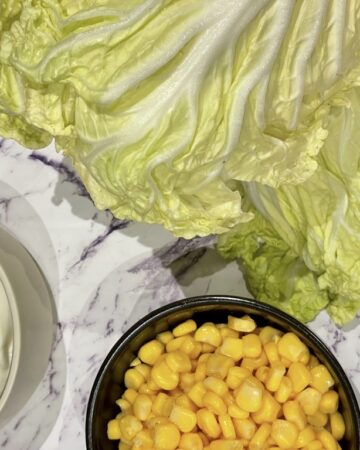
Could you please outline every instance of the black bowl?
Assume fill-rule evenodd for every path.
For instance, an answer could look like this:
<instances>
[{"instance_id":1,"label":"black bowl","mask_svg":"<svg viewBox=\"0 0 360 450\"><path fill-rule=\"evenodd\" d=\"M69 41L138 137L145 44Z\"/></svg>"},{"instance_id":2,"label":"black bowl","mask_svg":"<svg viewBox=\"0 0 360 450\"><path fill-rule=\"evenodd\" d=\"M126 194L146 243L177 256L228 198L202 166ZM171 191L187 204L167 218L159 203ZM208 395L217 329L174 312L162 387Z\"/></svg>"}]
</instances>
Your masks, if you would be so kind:
<instances>
[{"instance_id":1,"label":"black bowl","mask_svg":"<svg viewBox=\"0 0 360 450\"><path fill-rule=\"evenodd\" d=\"M329 349L315 334L297 320L277 309L265 304L249 299L226 296L203 296L181 300L158 309L149 314L129 329L114 346L106 358L97 375L89 399L86 421L86 441L88 450L115 450L119 447L116 442L107 440L107 422L116 416L119 410L115 402L121 395L124 390L123 377L131 361L137 354L138 349L146 342L152 339L159 333L173 327L182 321L192 318L199 324L210 321L215 322L226 322L228 314L249 314L254 318L259 326L273 325L285 331L291 331L297 334L328 369L334 377L341 401L340 407L345 419L347 430L346 438L341 442L342 449L351 450L358 450L360 446L360 410L354 392L344 371Z\"/></svg>"}]
</instances>

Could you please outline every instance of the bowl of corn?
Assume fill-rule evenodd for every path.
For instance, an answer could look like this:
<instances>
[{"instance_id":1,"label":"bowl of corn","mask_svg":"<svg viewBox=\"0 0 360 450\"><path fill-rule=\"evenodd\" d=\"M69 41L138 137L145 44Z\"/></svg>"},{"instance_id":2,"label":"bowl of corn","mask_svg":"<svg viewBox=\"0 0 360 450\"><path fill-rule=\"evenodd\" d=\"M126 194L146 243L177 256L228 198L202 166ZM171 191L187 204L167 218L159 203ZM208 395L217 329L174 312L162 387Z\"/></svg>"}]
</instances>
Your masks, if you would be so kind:
<instances>
[{"instance_id":1,"label":"bowl of corn","mask_svg":"<svg viewBox=\"0 0 360 450\"><path fill-rule=\"evenodd\" d=\"M360 446L360 411L354 392L345 373L331 352L319 338L303 324L275 308L250 299L224 296L204 296L179 301L153 311L127 331L111 350L97 374L89 400L86 423L87 450L269 450L292 449L321 450L358 450Z\"/></svg>"}]
</instances>

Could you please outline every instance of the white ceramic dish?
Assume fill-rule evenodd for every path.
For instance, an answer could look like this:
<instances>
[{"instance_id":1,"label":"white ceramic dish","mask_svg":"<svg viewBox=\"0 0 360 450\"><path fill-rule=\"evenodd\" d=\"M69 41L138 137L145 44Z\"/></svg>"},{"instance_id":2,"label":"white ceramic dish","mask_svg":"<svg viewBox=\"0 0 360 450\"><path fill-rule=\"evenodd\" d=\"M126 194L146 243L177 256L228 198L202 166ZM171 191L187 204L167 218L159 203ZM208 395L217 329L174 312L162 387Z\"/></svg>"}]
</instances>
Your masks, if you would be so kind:
<instances>
[{"instance_id":1,"label":"white ceramic dish","mask_svg":"<svg viewBox=\"0 0 360 450\"><path fill-rule=\"evenodd\" d=\"M24 247L8 232L0 227L0 278L3 285L9 302L13 331L13 340L12 357L5 387L0 397L0 428L21 409L40 383L48 364L54 333L54 313L51 293L39 267Z\"/></svg>"}]
</instances>

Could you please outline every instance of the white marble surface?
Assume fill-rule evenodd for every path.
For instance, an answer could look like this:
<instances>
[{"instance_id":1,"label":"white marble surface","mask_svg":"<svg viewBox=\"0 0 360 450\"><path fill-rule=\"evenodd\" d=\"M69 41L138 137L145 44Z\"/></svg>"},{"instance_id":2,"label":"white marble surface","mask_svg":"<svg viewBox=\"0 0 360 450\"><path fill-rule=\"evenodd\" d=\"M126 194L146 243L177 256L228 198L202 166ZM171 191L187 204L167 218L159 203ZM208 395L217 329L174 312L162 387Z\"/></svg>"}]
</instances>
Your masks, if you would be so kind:
<instances>
[{"instance_id":1,"label":"white marble surface","mask_svg":"<svg viewBox=\"0 0 360 450\"><path fill-rule=\"evenodd\" d=\"M84 419L89 391L98 368L109 349L129 326L149 311L163 304L188 296L209 293L247 295L245 284L235 263L227 264L219 258L212 247L213 239L178 240L159 227L114 220L108 212L97 212L68 162L52 148L33 153L11 141L0 141L0 224L10 229L33 255L43 270L53 290L57 313L57 333L47 371L37 389L22 411L0 431L0 448L7 450L85 450ZM326 314L321 314L311 327L332 349L356 386L360 390L360 317L344 329L338 329L329 320Z\"/></svg>"}]
</instances>

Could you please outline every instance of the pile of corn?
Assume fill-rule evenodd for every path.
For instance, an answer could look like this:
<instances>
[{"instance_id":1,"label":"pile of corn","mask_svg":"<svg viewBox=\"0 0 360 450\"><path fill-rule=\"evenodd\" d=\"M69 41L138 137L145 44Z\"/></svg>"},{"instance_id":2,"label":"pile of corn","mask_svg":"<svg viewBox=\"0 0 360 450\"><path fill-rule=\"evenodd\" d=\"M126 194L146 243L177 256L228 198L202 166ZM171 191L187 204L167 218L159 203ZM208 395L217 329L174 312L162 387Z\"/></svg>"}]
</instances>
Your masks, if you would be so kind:
<instances>
[{"instance_id":1,"label":"pile of corn","mask_svg":"<svg viewBox=\"0 0 360 450\"><path fill-rule=\"evenodd\" d=\"M179 325L171 331L160 333L157 338L143 345L125 375L126 390L117 402L121 410L117 417L108 423L108 437L112 440L120 440L119 450L264 450L295 449L318 450L336 450L341 448L338 442L345 436L345 421L338 411L339 397L334 387L334 380L326 367L310 352L308 348L295 334L290 332L285 334L270 326L259 328L251 317L245 316L240 318L229 316L227 324L205 323L198 327L192 319Z\"/></svg>"}]
</instances>

